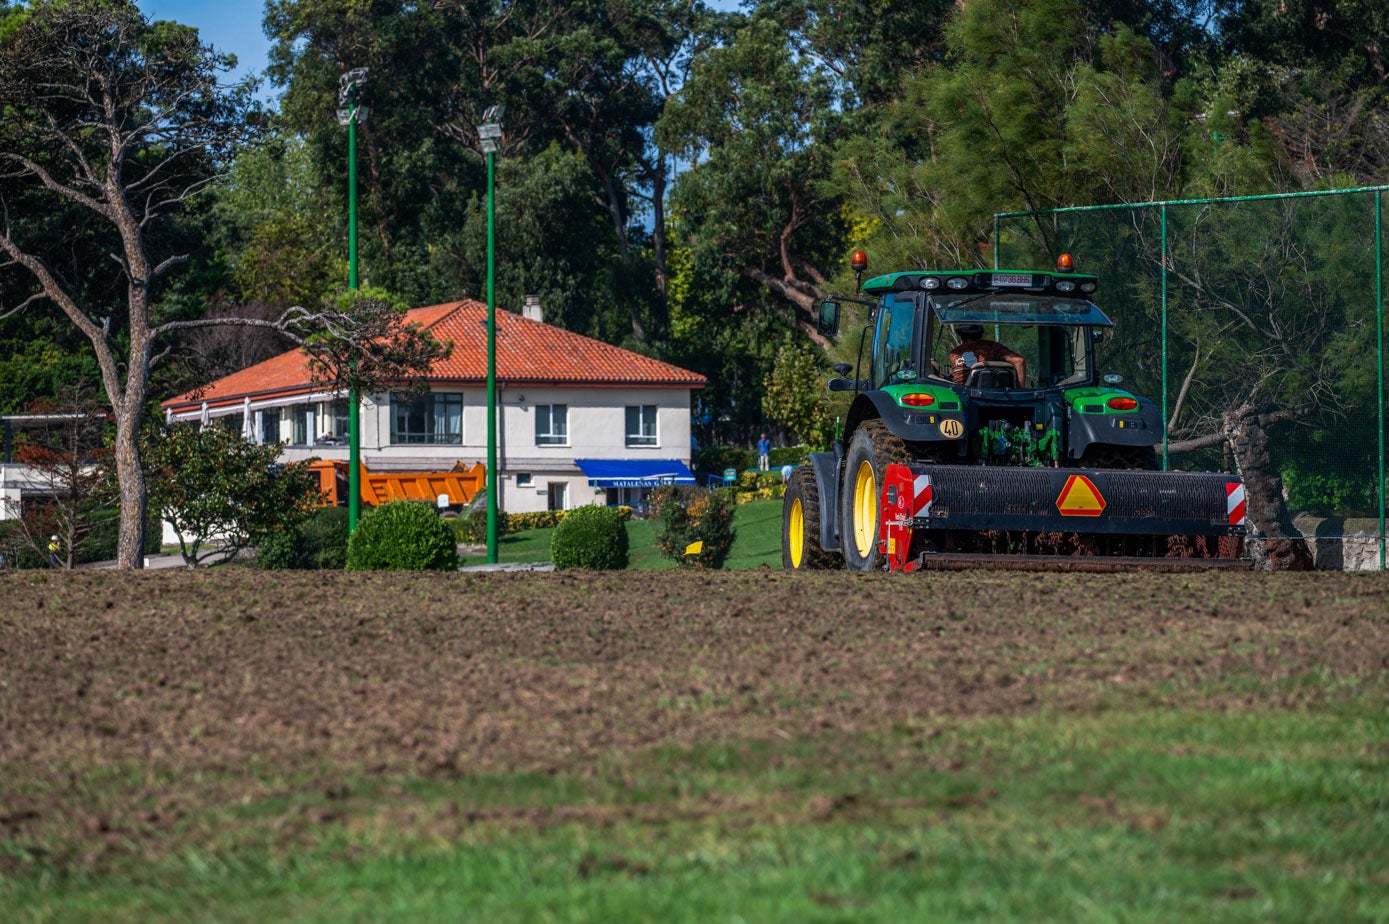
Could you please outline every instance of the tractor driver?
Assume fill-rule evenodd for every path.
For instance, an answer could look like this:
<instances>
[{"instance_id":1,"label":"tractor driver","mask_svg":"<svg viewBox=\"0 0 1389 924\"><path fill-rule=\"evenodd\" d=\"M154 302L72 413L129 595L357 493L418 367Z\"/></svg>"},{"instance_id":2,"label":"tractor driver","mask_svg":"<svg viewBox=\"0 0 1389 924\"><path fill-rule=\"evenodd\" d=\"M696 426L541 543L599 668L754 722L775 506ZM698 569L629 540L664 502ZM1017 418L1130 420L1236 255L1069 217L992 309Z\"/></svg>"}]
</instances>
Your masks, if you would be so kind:
<instances>
[{"instance_id":1,"label":"tractor driver","mask_svg":"<svg viewBox=\"0 0 1389 924\"><path fill-rule=\"evenodd\" d=\"M986 362L1006 362L1012 365L1017 375L1017 386L1022 387L1025 383L1025 362L1022 356L996 341L983 339L983 326L979 324L957 325L956 330L961 339L959 345L953 349L949 355L952 380L959 385L965 383L972 369Z\"/></svg>"}]
</instances>

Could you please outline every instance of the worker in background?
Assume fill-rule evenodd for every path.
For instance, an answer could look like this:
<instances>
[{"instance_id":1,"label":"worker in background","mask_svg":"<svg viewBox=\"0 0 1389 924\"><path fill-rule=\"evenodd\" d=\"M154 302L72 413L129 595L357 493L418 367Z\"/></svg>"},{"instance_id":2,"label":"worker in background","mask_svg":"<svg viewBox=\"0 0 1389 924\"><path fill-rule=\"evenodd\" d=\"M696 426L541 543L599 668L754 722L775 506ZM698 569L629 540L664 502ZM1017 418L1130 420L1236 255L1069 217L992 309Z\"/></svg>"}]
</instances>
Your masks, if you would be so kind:
<instances>
[{"instance_id":1,"label":"worker in background","mask_svg":"<svg viewBox=\"0 0 1389 924\"><path fill-rule=\"evenodd\" d=\"M769 468L769 458L771 443L765 432L762 432L757 443L758 463L758 469L766 472Z\"/></svg>"},{"instance_id":2,"label":"worker in background","mask_svg":"<svg viewBox=\"0 0 1389 924\"><path fill-rule=\"evenodd\" d=\"M956 331L961 338L960 344L950 353L951 377L956 384L964 384L972 368L983 362L1009 362L1017 373L1017 386L1022 387L1026 384L1025 362L1022 356L996 341L983 339L983 326L978 324L965 324L956 327Z\"/></svg>"},{"instance_id":3,"label":"worker in background","mask_svg":"<svg viewBox=\"0 0 1389 924\"><path fill-rule=\"evenodd\" d=\"M61 544L58 536L53 534L47 547L48 553L48 560L50 568L57 569L61 569L63 565L59 555L61 548Z\"/></svg>"}]
</instances>

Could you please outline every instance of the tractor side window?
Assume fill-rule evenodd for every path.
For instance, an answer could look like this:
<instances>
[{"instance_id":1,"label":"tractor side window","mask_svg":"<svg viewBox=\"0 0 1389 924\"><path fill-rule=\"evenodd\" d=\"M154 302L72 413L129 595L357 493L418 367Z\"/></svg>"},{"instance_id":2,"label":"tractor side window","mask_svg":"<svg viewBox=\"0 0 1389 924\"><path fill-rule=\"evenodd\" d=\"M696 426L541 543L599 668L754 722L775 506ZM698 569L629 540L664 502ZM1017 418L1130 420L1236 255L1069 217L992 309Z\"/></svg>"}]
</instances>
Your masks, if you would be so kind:
<instances>
[{"instance_id":1,"label":"tractor side window","mask_svg":"<svg viewBox=\"0 0 1389 924\"><path fill-rule=\"evenodd\" d=\"M1070 330L1070 363L1068 368L1062 370L1065 374L1063 381L1070 384L1087 382L1091 374L1087 364L1088 357L1087 352L1088 328L1078 327Z\"/></svg>"},{"instance_id":2,"label":"tractor side window","mask_svg":"<svg viewBox=\"0 0 1389 924\"><path fill-rule=\"evenodd\" d=\"M1038 381L1039 385L1074 385L1085 381L1087 373L1086 356L1087 329L1083 327L1044 326L1039 328L1039 339L1042 361Z\"/></svg>"},{"instance_id":3,"label":"tractor side window","mask_svg":"<svg viewBox=\"0 0 1389 924\"><path fill-rule=\"evenodd\" d=\"M913 381L917 375L912 356L912 348L916 311L916 302L887 294L879 305L873 353L872 379L874 388L880 388L897 381Z\"/></svg>"}]
</instances>

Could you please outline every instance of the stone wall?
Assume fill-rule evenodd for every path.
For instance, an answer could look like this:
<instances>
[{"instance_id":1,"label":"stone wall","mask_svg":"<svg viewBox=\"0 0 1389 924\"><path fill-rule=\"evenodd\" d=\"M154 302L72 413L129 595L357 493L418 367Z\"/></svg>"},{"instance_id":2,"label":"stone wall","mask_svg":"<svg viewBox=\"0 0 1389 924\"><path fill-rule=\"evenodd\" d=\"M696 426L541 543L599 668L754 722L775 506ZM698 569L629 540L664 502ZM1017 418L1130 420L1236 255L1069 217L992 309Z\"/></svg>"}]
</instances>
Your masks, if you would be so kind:
<instances>
[{"instance_id":1,"label":"stone wall","mask_svg":"<svg viewBox=\"0 0 1389 924\"><path fill-rule=\"evenodd\" d=\"M1371 571L1380 569L1379 519L1368 518L1322 517L1304 513L1294 516L1294 524L1306 541L1318 571Z\"/></svg>"}]
</instances>

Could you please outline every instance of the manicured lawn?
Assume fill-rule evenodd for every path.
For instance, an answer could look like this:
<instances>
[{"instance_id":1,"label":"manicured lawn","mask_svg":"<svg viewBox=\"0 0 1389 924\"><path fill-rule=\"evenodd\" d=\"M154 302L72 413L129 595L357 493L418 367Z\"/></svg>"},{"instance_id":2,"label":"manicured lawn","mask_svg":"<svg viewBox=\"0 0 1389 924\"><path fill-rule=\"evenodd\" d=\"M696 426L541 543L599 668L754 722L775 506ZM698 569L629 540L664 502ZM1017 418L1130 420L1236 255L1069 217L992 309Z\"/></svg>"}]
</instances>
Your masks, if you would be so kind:
<instances>
[{"instance_id":1,"label":"manicured lawn","mask_svg":"<svg viewBox=\"0 0 1389 924\"><path fill-rule=\"evenodd\" d=\"M724 566L728 569L756 568L764 564L773 568L781 568L781 532L782 502L779 498L739 504L735 509L734 520L736 534L733 548ZM553 528L525 530L502 538L498 542L499 560L503 562L528 563L549 561ZM631 520L628 525L631 570L650 570L676 567L675 563L663 557L655 547L655 526L650 520ZM486 554L469 553L461 556L463 566L483 564L486 560Z\"/></svg>"}]
</instances>

